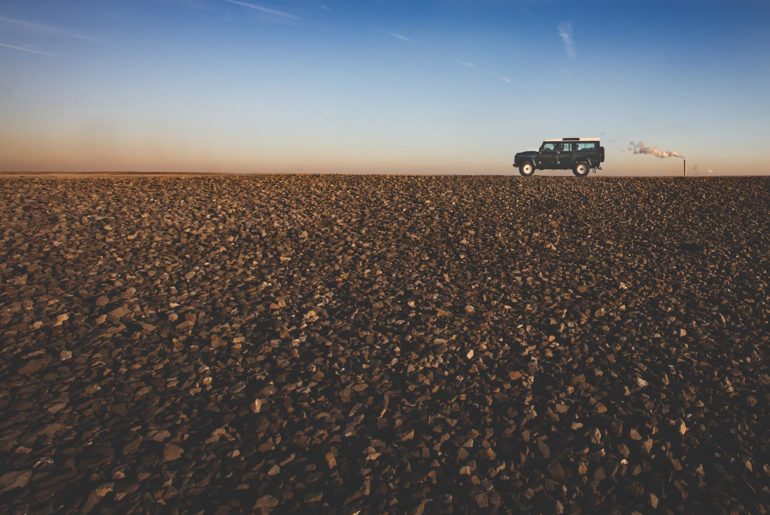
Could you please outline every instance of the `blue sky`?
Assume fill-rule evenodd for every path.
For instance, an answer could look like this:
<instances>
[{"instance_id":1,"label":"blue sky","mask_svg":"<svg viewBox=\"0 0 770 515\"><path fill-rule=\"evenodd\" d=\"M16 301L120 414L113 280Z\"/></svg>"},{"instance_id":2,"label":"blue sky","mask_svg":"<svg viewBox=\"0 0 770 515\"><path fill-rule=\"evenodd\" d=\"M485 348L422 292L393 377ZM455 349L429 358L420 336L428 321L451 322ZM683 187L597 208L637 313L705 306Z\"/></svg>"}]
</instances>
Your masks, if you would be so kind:
<instances>
[{"instance_id":1,"label":"blue sky","mask_svg":"<svg viewBox=\"0 0 770 515\"><path fill-rule=\"evenodd\" d=\"M770 3L758 0L597 1L535 0L357 0L135 0L7 1L0 3L0 170L143 170L284 172L288 171L509 173L513 153L537 147L544 137L601 136L608 153L607 174L679 174L681 162L634 154L627 149L631 141L681 152L703 174L765 173L770 171L770 30Z\"/></svg>"}]
</instances>

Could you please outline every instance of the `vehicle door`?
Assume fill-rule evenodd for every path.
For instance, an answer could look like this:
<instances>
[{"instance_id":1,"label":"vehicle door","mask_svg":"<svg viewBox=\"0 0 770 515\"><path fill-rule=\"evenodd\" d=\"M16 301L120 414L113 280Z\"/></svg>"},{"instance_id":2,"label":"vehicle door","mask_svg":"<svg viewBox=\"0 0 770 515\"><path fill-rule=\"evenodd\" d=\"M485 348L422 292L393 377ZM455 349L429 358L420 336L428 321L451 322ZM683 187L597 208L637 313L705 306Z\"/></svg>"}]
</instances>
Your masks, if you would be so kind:
<instances>
[{"instance_id":1,"label":"vehicle door","mask_svg":"<svg viewBox=\"0 0 770 515\"><path fill-rule=\"evenodd\" d=\"M571 142L564 142L557 144L556 168L567 169L573 168L575 160L575 143Z\"/></svg>"},{"instance_id":2,"label":"vehicle door","mask_svg":"<svg viewBox=\"0 0 770 515\"><path fill-rule=\"evenodd\" d=\"M575 159L588 162L590 166L596 165L600 161L598 149L598 143L594 142L580 142L576 144Z\"/></svg>"},{"instance_id":3,"label":"vehicle door","mask_svg":"<svg viewBox=\"0 0 770 515\"><path fill-rule=\"evenodd\" d=\"M553 169L555 165L556 157L556 144L552 142L546 142L542 144L542 145L538 153L538 162L537 167L541 169Z\"/></svg>"}]
</instances>

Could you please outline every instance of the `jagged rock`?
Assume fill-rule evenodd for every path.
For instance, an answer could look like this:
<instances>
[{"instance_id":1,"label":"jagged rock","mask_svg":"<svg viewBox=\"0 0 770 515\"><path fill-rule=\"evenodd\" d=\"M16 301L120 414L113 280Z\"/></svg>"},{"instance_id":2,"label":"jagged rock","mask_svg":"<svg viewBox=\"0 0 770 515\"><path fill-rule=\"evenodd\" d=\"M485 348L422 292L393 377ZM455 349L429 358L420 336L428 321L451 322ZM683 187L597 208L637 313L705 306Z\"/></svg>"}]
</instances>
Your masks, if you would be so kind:
<instances>
[{"instance_id":1,"label":"jagged rock","mask_svg":"<svg viewBox=\"0 0 770 515\"><path fill-rule=\"evenodd\" d=\"M25 471L16 471L8 472L0 476L0 494L19 488L23 488L27 486L32 476L32 471L27 470Z\"/></svg>"},{"instance_id":2,"label":"jagged rock","mask_svg":"<svg viewBox=\"0 0 770 515\"><path fill-rule=\"evenodd\" d=\"M165 445L163 452L163 461L166 462L173 461L181 457L184 452L182 448L172 443L170 443Z\"/></svg>"}]
</instances>

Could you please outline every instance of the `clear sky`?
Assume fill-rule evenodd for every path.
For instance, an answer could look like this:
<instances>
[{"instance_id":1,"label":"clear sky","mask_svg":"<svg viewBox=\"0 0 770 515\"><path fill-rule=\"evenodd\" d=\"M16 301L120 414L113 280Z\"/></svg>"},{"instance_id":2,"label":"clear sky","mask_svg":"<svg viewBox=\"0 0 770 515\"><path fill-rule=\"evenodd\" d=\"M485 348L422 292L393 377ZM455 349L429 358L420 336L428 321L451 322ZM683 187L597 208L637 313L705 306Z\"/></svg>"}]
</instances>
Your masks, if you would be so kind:
<instances>
[{"instance_id":1,"label":"clear sky","mask_svg":"<svg viewBox=\"0 0 770 515\"><path fill-rule=\"evenodd\" d=\"M766 0L317 0L4 0L0 2L0 170L140 170L272 172L428 172L509 173L514 152L537 148L544 137L601 136L607 151L606 174L635 173L647 174L680 173L681 161L634 154L627 149L632 141L682 153L700 174L770 173L770 3Z\"/></svg>"}]
</instances>

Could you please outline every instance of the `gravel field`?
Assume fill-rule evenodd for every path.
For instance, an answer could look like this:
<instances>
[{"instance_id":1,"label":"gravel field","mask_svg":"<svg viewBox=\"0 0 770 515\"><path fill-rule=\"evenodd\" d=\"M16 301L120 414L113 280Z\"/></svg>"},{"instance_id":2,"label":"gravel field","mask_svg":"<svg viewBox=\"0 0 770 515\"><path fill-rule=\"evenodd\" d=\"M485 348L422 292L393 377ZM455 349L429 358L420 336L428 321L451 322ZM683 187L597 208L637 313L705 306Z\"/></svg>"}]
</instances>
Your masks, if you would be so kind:
<instances>
[{"instance_id":1,"label":"gravel field","mask_svg":"<svg viewBox=\"0 0 770 515\"><path fill-rule=\"evenodd\" d=\"M466 177L268 176L258 177L39 179L0 179L0 512L230 512L419 513L515 512L580 513L614 512L767 513L770 509L770 301L770 178L653 179Z\"/></svg>"}]
</instances>

